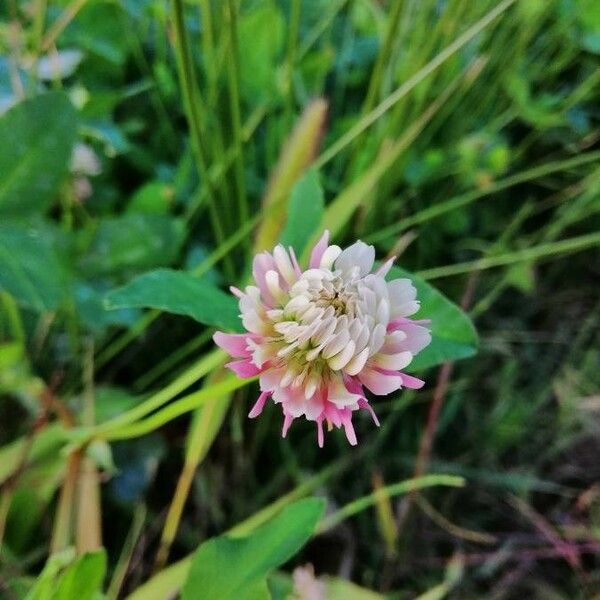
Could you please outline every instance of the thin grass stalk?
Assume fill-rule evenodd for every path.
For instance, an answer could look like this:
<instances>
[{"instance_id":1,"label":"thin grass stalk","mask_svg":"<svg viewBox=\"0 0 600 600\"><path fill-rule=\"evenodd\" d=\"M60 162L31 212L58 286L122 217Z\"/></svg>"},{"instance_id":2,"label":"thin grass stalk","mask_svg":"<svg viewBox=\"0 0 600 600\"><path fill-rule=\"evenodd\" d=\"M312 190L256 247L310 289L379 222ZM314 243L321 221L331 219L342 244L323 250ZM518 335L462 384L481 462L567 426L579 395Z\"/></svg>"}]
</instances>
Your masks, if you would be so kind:
<instances>
[{"instance_id":1,"label":"thin grass stalk","mask_svg":"<svg viewBox=\"0 0 600 600\"><path fill-rule=\"evenodd\" d=\"M407 129L404 133L385 153L381 155L380 159L353 184L347 188L328 205L323 218L320 229L329 229L335 236L346 225L365 197L373 191L384 175L416 138L437 112L458 88L465 77L472 73L472 68L481 69L481 64L476 61L475 65L471 65L445 89L441 95L437 98L411 127ZM466 82L472 82L474 77L467 77Z\"/></svg>"},{"instance_id":2,"label":"thin grass stalk","mask_svg":"<svg viewBox=\"0 0 600 600\"><path fill-rule=\"evenodd\" d=\"M75 532L75 540L77 551L80 555L97 550L102 547L101 509L99 473L92 459L85 454L83 449L79 465L79 475L77 483L77 506ZM83 371L83 382L84 390L83 394L82 423L85 427L93 427L95 420L94 366L93 361L94 353L93 344L91 340L87 345Z\"/></svg>"},{"instance_id":3,"label":"thin grass stalk","mask_svg":"<svg viewBox=\"0 0 600 600\"><path fill-rule=\"evenodd\" d=\"M197 351L211 339L213 330L209 328L191 339L182 346L179 347L172 353L136 380L133 384L133 388L138 391L146 389L159 378L164 375L169 371L173 371L177 366L177 364L181 362Z\"/></svg>"},{"instance_id":4,"label":"thin grass stalk","mask_svg":"<svg viewBox=\"0 0 600 600\"><path fill-rule=\"evenodd\" d=\"M367 236L364 240L372 243L381 241L390 238L411 227L436 218L454 210L464 207L482 198L519 184L546 176L561 171L570 169L600 160L600 151L594 151L567 159L545 163L497 181L483 189L470 191L433 206L426 208L399 222L383 228L371 235Z\"/></svg>"},{"instance_id":5,"label":"thin grass stalk","mask_svg":"<svg viewBox=\"0 0 600 600\"><path fill-rule=\"evenodd\" d=\"M539 260L554 256L556 257L600 246L600 233L592 233L552 243L543 244L500 255L481 258L477 260L423 270L416 273L421 277L427 280L480 271L500 266L505 266L523 262Z\"/></svg>"},{"instance_id":6,"label":"thin grass stalk","mask_svg":"<svg viewBox=\"0 0 600 600\"><path fill-rule=\"evenodd\" d=\"M222 424L231 400L231 394L223 396L215 396L202 407L194 416L194 421L191 425L187 443L184 465L179 477L174 495L167 515L154 565L154 573L159 572L167 562L171 547L177 533L185 504L187 500L198 466L205 457L213 442ZM212 375L207 383L211 385L219 381L223 376L223 368Z\"/></svg>"},{"instance_id":7,"label":"thin grass stalk","mask_svg":"<svg viewBox=\"0 0 600 600\"><path fill-rule=\"evenodd\" d=\"M207 189L208 210L214 234L218 243L222 242L225 236L217 206L216 194L209 176L202 138L202 123L200 111L203 103L195 77L184 18L183 0L172 0L177 60L178 68L188 122L191 132L192 145L199 172ZM225 260L225 268L229 275L233 276L234 270L233 263L228 256Z\"/></svg>"},{"instance_id":8,"label":"thin grass stalk","mask_svg":"<svg viewBox=\"0 0 600 600\"><path fill-rule=\"evenodd\" d=\"M231 121L233 137L233 146L235 154L234 170L237 204L239 216L238 227L245 225L248 219L249 210L245 182L245 172L243 148L243 137L240 103L240 77L239 50L237 26L237 11L234 0L228 0L227 7L227 12L229 28L229 42L230 50L227 63L227 67L229 94ZM244 244L249 251L250 244L249 240Z\"/></svg>"},{"instance_id":9,"label":"thin grass stalk","mask_svg":"<svg viewBox=\"0 0 600 600\"><path fill-rule=\"evenodd\" d=\"M385 66L391 64L389 61L393 46L396 40L401 16L406 3L402 0L397 0L391 4L391 10L387 22L387 27L382 46L372 71L362 111L363 114L368 113L373 107L380 94L382 79Z\"/></svg>"},{"instance_id":10,"label":"thin grass stalk","mask_svg":"<svg viewBox=\"0 0 600 600\"><path fill-rule=\"evenodd\" d=\"M72 21L87 2L87 0L73 0L64 10L58 18L54 22L43 37L40 46L41 52L46 52L53 46L60 35L64 30Z\"/></svg>"},{"instance_id":11,"label":"thin grass stalk","mask_svg":"<svg viewBox=\"0 0 600 600\"><path fill-rule=\"evenodd\" d=\"M130 563L132 559L136 545L142 532L147 513L146 505L141 504L136 506L134 510L132 523L111 579L106 595L106 600L117 600L124 583Z\"/></svg>"},{"instance_id":12,"label":"thin grass stalk","mask_svg":"<svg viewBox=\"0 0 600 600\"><path fill-rule=\"evenodd\" d=\"M296 63L300 17L301 5L301 0L292 0L290 9L291 13L287 39L288 43L287 47L286 68L286 95L285 99L286 105L286 114L285 121L288 126L291 126L294 112L294 71Z\"/></svg>"},{"instance_id":13,"label":"thin grass stalk","mask_svg":"<svg viewBox=\"0 0 600 600\"><path fill-rule=\"evenodd\" d=\"M317 534L322 533L334 527L348 518L376 504L383 497L391 497L408 493L413 491L436 486L460 487L464 486L465 482L464 478L450 475L438 474L433 474L407 480L394 484L382 487L372 493L357 499L349 503L340 509L326 517L320 522L317 528Z\"/></svg>"},{"instance_id":14,"label":"thin grass stalk","mask_svg":"<svg viewBox=\"0 0 600 600\"><path fill-rule=\"evenodd\" d=\"M392 107L409 93L417 85L432 73L482 31L511 6L517 0L504 0L441 52L369 113L359 120L359 122L322 153L315 161L314 168L319 168L326 164L351 143L369 127L388 111Z\"/></svg>"},{"instance_id":15,"label":"thin grass stalk","mask_svg":"<svg viewBox=\"0 0 600 600\"><path fill-rule=\"evenodd\" d=\"M220 383L203 388L173 402L146 418L118 428L93 430L87 434L109 440L119 440L137 438L156 430L176 418L204 406L214 397L221 397L228 393L248 385L256 380L256 378L247 379L243 380L235 377L230 377Z\"/></svg>"}]
</instances>

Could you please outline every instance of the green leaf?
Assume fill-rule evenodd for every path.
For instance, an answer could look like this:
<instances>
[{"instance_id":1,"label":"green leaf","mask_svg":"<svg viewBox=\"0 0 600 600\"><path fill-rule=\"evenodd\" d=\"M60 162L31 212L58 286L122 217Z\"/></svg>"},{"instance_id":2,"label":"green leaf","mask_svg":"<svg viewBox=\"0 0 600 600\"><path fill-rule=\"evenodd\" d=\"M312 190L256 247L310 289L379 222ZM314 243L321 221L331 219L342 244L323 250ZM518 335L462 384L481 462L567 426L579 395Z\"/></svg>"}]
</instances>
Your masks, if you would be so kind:
<instances>
[{"instance_id":1,"label":"green leaf","mask_svg":"<svg viewBox=\"0 0 600 600\"><path fill-rule=\"evenodd\" d=\"M315 169L309 169L293 187L288 207L287 220L279 241L286 247L293 246L297 256L301 256L307 244L315 235L323 217L324 209L324 196L318 173Z\"/></svg>"},{"instance_id":2,"label":"green leaf","mask_svg":"<svg viewBox=\"0 0 600 600\"><path fill-rule=\"evenodd\" d=\"M245 538L233 538L225 536L214 538L202 544L193 557L189 575L183 590L182 600L194 600L199 597L214 598L221 600L250 600L270 598L264 581L270 571L284 563L297 553L313 534L314 529L324 510L324 500L315 498L309 498L297 502L287 507L275 518Z\"/></svg>"},{"instance_id":3,"label":"green leaf","mask_svg":"<svg viewBox=\"0 0 600 600\"><path fill-rule=\"evenodd\" d=\"M86 253L79 262L80 269L87 274L106 274L132 270L142 270L171 264L176 258L184 238L185 231L183 221L168 216L144 214L126 214L112 218L106 218L100 221L97 227L91 234ZM89 236L91 232L84 232L82 236Z\"/></svg>"},{"instance_id":4,"label":"green leaf","mask_svg":"<svg viewBox=\"0 0 600 600\"><path fill-rule=\"evenodd\" d=\"M3 215L25 215L33 212L46 210L55 196L57 188L67 171L71 154L77 131L75 110L65 94L61 92L50 92L19 103L0 118L0 139L2 143L0 150L0 210Z\"/></svg>"},{"instance_id":5,"label":"green leaf","mask_svg":"<svg viewBox=\"0 0 600 600\"><path fill-rule=\"evenodd\" d=\"M65 299L69 291L69 274L55 249L54 234L50 228L26 225L15 223L10 225L0 225L0 288L11 294L20 305L39 312L55 311Z\"/></svg>"},{"instance_id":6,"label":"green leaf","mask_svg":"<svg viewBox=\"0 0 600 600\"><path fill-rule=\"evenodd\" d=\"M430 345L417 355L410 365L409 370L414 371L432 367L448 361L452 361L472 356L476 353L478 342L478 336L472 321L461 309L428 283L416 276L394 265L389 273L387 279L408 278L412 281L417 290L417 297L422 306L416 316L417 319L431 319L430 327L432 338Z\"/></svg>"},{"instance_id":7,"label":"green leaf","mask_svg":"<svg viewBox=\"0 0 600 600\"><path fill-rule=\"evenodd\" d=\"M280 11L271 1L240 15L238 28L239 46L242 50L239 57L240 62L241 94L246 101L254 105L266 101L271 97L274 90L276 79L274 75L277 65L277 60L283 45L284 21Z\"/></svg>"},{"instance_id":8,"label":"green leaf","mask_svg":"<svg viewBox=\"0 0 600 600\"><path fill-rule=\"evenodd\" d=\"M152 308L172 313L188 316L204 324L221 328L230 331L242 331L237 302L234 296L227 294L215 287L186 273L167 269L160 269L139 275L126 285L111 292L105 297L105 307L109 309L128 308Z\"/></svg>"},{"instance_id":9,"label":"green leaf","mask_svg":"<svg viewBox=\"0 0 600 600\"><path fill-rule=\"evenodd\" d=\"M87 553L76 559L74 549L69 548L64 551L50 556L43 570L27 596L27 600L91 600L96 598L101 589L106 570L106 554L103 549L95 552Z\"/></svg>"},{"instance_id":10,"label":"green leaf","mask_svg":"<svg viewBox=\"0 0 600 600\"><path fill-rule=\"evenodd\" d=\"M101 589L106 569L106 554L104 550L87 553L76 560L73 564L69 566L61 577L52 600L92 600Z\"/></svg>"}]
</instances>

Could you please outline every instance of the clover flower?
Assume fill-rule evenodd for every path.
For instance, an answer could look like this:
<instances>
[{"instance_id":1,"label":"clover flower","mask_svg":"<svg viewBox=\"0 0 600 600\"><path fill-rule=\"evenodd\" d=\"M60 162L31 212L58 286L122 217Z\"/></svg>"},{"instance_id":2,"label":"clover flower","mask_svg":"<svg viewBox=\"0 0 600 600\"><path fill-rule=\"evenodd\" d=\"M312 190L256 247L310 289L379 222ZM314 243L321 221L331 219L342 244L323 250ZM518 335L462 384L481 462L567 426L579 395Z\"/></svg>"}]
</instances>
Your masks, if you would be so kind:
<instances>
[{"instance_id":1,"label":"clover flower","mask_svg":"<svg viewBox=\"0 0 600 600\"><path fill-rule=\"evenodd\" d=\"M252 419L260 414L269 398L282 406L284 418L282 435L285 436L293 420L301 416L316 422L318 443L322 448L324 441L323 422L330 428L343 426L348 440L354 446L357 442L352 422L353 411L367 409L378 426L378 420L366 396L365 388L376 395L386 395L403 387L417 389L424 385L423 381L400 371L432 340L426 322L409 319L419 308L415 289L409 279L384 280L395 259L390 259L373 272L375 249L360 240L344 250L328 243L330 233L326 231L311 252L308 269L302 271L292 248L287 251L279 244L272 253L262 252L253 259L253 275L256 285L248 285L243 292L236 288L230 288L238 298L242 321L247 333L239 334L216 333L213 341L236 359L226 365L239 376L245 378L259 375L261 394L248 415Z\"/></svg>"}]
</instances>

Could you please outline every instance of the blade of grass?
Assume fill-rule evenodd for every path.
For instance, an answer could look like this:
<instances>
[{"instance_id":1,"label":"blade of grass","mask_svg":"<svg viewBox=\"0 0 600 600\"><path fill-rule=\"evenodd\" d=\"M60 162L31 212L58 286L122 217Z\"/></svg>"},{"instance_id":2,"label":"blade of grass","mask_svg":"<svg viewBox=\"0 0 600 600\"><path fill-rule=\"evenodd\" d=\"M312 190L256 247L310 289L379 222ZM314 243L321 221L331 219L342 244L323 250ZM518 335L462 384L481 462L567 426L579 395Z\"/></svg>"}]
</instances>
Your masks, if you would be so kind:
<instances>
[{"instance_id":1,"label":"blade of grass","mask_svg":"<svg viewBox=\"0 0 600 600\"><path fill-rule=\"evenodd\" d=\"M99 475L96 466L91 458L82 453L79 465L79 473L77 495L77 507L75 531L75 539L77 551L79 555L94 551L102 547L102 539L100 489ZM93 363L94 351L93 344L90 340L86 347L83 373L83 403L81 419L84 427L93 427L95 420L95 414L94 367Z\"/></svg>"},{"instance_id":2,"label":"blade of grass","mask_svg":"<svg viewBox=\"0 0 600 600\"><path fill-rule=\"evenodd\" d=\"M285 215L286 201L294 184L311 164L320 142L327 112L327 104L322 98L313 101L305 110L293 131L279 159L274 173L269 182L267 190L262 203L264 217L259 227L254 248L255 252L272 249L277 241L284 222Z\"/></svg>"},{"instance_id":3,"label":"blade of grass","mask_svg":"<svg viewBox=\"0 0 600 600\"><path fill-rule=\"evenodd\" d=\"M147 513L146 505L137 505L134 510L132 524L124 544L117 564L114 570L106 596L106 600L117 600L123 585L136 545L141 534Z\"/></svg>"},{"instance_id":4,"label":"blade of grass","mask_svg":"<svg viewBox=\"0 0 600 600\"><path fill-rule=\"evenodd\" d=\"M475 37L513 4L517 0L504 0L460 36L413 76L391 94L368 114L361 118L359 122L322 153L315 161L314 168L319 168L331 160L342 150L350 144L369 127L388 111L392 107L403 98L428 76L438 68L448 59Z\"/></svg>"},{"instance_id":5,"label":"blade of grass","mask_svg":"<svg viewBox=\"0 0 600 600\"><path fill-rule=\"evenodd\" d=\"M100 429L91 432L94 437L101 437L108 440L118 440L136 438L147 434L161 427L165 424L180 416L203 406L213 398L223 396L228 393L252 383L257 378L243 379L231 377L219 383L202 389L177 400L145 419L135 422L130 425L108 430Z\"/></svg>"},{"instance_id":6,"label":"blade of grass","mask_svg":"<svg viewBox=\"0 0 600 600\"><path fill-rule=\"evenodd\" d=\"M187 446L183 468L179 476L175 492L169 508L155 560L154 573L159 572L165 565L178 529L185 504L197 469L209 450L222 424L231 400L231 394L221 396L214 396L195 414L187 439ZM213 385L223 378L223 368L208 377L208 384Z\"/></svg>"},{"instance_id":7,"label":"blade of grass","mask_svg":"<svg viewBox=\"0 0 600 600\"><path fill-rule=\"evenodd\" d=\"M428 280L454 275L474 272L501 266L509 265L524 261L530 261L577 252L600 245L600 233L592 233L552 243L544 244L496 256L485 257L477 260L419 271L417 275Z\"/></svg>"},{"instance_id":8,"label":"blade of grass","mask_svg":"<svg viewBox=\"0 0 600 600\"><path fill-rule=\"evenodd\" d=\"M413 226L433 219L452 211L470 204L482 198L517 185L561 171L567 170L600 160L600 151L594 151L567 159L546 163L521 172L497 181L484 189L470 191L433 206L426 208L399 222L383 228L371 235L365 237L365 241L372 243L387 239Z\"/></svg>"},{"instance_id":9,"label":"blade of grass","mask_svg":"<svg viewBox=\"0 0 600 600\"><path fill-rule=\"evenodd\" d=\"M137 406L114 418L94 428L94 432L100 434L111 431L130 424L144 417L159 408L172 399L178 394L195 383L200 379L222 363L227 356L224 352L217 349L205 355L167 386Z\"/></svg>"},{"instance_id":10,"label":"blade of grass","mask_svg":"<svg viewBox=\"0 0 600 600\"><path fill-rule=\"evenodd\" d=\"M173 16L177 62L185 110L191 134L192 145L199 173L207 189L208 209L212 227L217 243L221 243L225 236L221 220L217 208L215 189L208 174L207 160L203 143L203 133L201 111L203 106L203 102L196 79L185 25L183 0L172 0ZM234 269L232 261L227 257L225 261L225 268L230 277L233 277Z\"/></svg>"},{"instance_id":11,"label":"blade of grass","mask_svg":"<svg viewBox=\"0 0 600 600\"><path fill-rule=\"evenodd\" d=\"M430 487L438 486L461 487L465 485L465 480L461 477L452 476L441 474L433 474L407 480L394 484L382 487L372 493L357 499L349 503L340 509L324 518L319 525L317 529L317 534L322 533L334 527L348 518L378 503L382 497L391 497Z\"/></svg>"},{"instance_id":12,"label":"blade of grass","mask_svg":"<svg viewBox=\"0 0 600 600\"><path fill-rule=\"evenodd\" d=\"M457 90L460 83L464 81L470 84L481 71L483 64L479 61L475 61L443 91L421 116L418 120L409 127L400 138L393 143L391 147L381 155L379 160L363 174L357 181L342 192L327 206L320 230L329 229L334 237L344 227L361 203L374 189L385 173L392 167L399 157L410 145L452 94ZM313 245L309 243L307 247Z\"/></svg>"},{"instance_id":13,"label":"blade of grass","mask_svg":"<svg viewBox=\"0 0 600 600\"><path fill-rule=\"evenodd\" d=\"M248 219L248 203L245 184L245 172L243 150L243 137L241 116L239 86L240 78L239 53L237 26L237 10L234 0L227 0L227 18L229 26L229 50L227 64L227 68L231 121L233 137L233 148L235 152L234 171L235 184L238 203L239 221L238 226L244 226ZM250 249L249 241L245 246Z\"/></svg>"}]
</instances>

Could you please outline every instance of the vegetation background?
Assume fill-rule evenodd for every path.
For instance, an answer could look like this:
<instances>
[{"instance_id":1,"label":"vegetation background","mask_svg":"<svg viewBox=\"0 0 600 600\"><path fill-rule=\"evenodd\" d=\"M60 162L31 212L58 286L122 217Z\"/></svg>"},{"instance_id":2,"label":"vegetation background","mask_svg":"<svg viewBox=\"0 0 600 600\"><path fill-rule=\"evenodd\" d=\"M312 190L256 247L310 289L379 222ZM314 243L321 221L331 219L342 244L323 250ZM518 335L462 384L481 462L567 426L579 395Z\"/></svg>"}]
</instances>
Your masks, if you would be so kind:
<instances>
[{"instance_id":1,"label":"vegetation background","mask_svg":"<svg viewBox=\"0 0 600 600\"><path fill-rule=\"evenodd\" d=\"M596 0L226 0L5 0L0 12L0 597L18 598L111 598L166 598L184 585L183 598L508 598L600 598L600 257L600 8ZM217 289L246 279L253 249L272 246L279 237L302 245L325 224L341 245L359 238L376 245L379 257L397 253L401 267L421 277L420 288L434 319L437 351L416 367L428 384L419 393L399 392L375 404L382 427L358 420L359 447L350 449L340 432L329 433L324 450L316 446L311 424L299 423L281 440L278 410L271 408L256 422L245 418L255 391L223 377L210 337L215 327L231 324L230 303ZM237 524L237 540L219 537L199 548L193 569L179 560ZM326 498L326 517L318 500L295 501L306 495ZM166 266L153 283L142 274ZM425 281L441 291L465 312L438 295Z\"/></svg>"}]
</instances>

